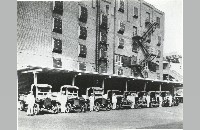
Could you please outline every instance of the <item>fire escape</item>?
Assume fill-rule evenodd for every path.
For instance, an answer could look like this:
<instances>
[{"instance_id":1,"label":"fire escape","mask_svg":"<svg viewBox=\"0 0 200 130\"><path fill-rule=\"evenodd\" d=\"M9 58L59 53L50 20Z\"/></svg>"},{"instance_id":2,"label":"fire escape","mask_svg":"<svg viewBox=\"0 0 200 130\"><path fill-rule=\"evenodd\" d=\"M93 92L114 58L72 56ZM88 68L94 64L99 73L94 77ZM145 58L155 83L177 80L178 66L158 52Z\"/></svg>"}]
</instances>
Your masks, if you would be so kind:
<instances>
[{"instance_id":1,"label":"fire escape","mask_svg":"<svg viewBox=\"0 0 200 130\"><path fill-rule=\"evenodd\" d=\"M146 45L144 44L148 42L149 43L151 42L149 38L150 35L151 37L151 35L155 30L156 29L158 24L157 22L151 23L150 20L146 20L145 23L146 28L147 26L147 31L145 32L144 33L142 36L134 36L132 37L133 43L135 43L140 47L144 54L144 59L140 61L139 60L139 64L138 62L137 65L141 72L145 69L145 68L144 64L152 61L157 55L158 54L152 53L152 52L148 45Z\"/></svg>"},{"instance_id":2,"label":"fire escape","mask_svg":"<svg viewBox=\"0 0 200 130\"><path fill-rule=\"evenodd\" d=\"M96 54L96 58L97 72L102 73L107 73L107 67L108 65L107 66L108 61L107 54L107 50L108 46L107 41L108 25L108 18L107 14L101 12L100 9L100 3L101 2L97 1L97 22L98 20L97 25L97 39Z\"/></svg>"}]
</instances>

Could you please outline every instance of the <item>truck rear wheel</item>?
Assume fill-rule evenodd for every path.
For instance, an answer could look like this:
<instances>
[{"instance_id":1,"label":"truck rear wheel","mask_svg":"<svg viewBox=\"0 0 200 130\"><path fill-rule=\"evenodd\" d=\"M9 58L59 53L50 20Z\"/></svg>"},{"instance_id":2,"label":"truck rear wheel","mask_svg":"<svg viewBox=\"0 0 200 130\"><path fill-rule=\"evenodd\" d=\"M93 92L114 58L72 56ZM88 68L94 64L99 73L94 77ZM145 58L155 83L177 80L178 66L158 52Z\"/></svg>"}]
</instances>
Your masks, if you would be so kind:
<instances>
[{"instance_id":1,"label":"truck rear wheel","mask_svg":"<svg viewBox=\"0 0 200 130\"><path fill-rule=\"evenodd\" d=\"M94 107L94 110L97 112L99 112L100 108L100 104L97 102Z\"/></svg>"},{"instance_id":2,"label":"truck rear wheel","mask_svg":"<svg viewBox=\"0 0 200 130\"><path fill-rule=\"evenodd\" d=\"M19 108L20 111L23 111L25 107L24 102L22 101L20 101Z\"/></svg>"},{"instance_id":3,"label":"truck rear wheel","mask_svg":"<svg viewBox=\"0 0 200 130\"><path fill-rule=\"evenodd\" d=\"M70 106L68 104L66 107L65 113L69 113L70 111Z\"/></svg>"},{"instance_id":4,"label":"truck rear wheel","mask_svg":"<svg viewBox=\"0 0 200 130\"><path fill-rule=\"evenodd\" d=\"M33 111L34 115L38 115L39 113L39 105L37 104L35 104L33 108Z\"/></svg>"}]
</instances>

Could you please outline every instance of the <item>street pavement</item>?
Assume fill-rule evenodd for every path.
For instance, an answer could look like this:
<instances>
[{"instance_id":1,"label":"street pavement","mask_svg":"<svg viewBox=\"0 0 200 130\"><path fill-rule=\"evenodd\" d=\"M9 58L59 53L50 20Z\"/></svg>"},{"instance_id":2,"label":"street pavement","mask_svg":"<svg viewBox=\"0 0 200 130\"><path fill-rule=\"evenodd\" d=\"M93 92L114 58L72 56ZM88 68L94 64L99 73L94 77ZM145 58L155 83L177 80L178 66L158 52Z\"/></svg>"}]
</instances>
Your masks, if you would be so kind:
<instances>
[{"instance_id":1,"label":"street pavement","mask_svg":"<svg viewBox=\"0 0 200 130\"><path fill-rule=\"evenodd\" d=\"M26 116L26 112L22 111L18 111L18 130L78 130L110 130L133 129L183 129L183 104L179 104L179 106L170 107L152 108L133 109L117 110L106 111L92 112L81 113L81 112L68 113L64 113L54 114L44 113L40 115L32 116Z\"/></svg>"}]
</instances>

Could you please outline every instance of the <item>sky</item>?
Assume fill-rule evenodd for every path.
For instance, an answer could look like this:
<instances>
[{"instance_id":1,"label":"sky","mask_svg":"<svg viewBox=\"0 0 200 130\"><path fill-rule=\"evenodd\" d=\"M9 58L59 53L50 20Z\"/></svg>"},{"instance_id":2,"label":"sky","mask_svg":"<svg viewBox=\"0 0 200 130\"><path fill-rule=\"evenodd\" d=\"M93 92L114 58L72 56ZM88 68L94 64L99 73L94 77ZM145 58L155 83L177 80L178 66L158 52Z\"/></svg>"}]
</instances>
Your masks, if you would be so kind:
<instances>
[{"instance_id":1,"label":"sky","mask_svg":"<svg viewBox=\"0 0 200 130\"><path fill-rule=\"evenodd\" d=\"M183 55L183 0L144 0L147 2L151 4L158 9L164 12L165 14L165 34L164 49L164 53L169 53L176 52L181 55Z\"/></svg>"}]
</instances>

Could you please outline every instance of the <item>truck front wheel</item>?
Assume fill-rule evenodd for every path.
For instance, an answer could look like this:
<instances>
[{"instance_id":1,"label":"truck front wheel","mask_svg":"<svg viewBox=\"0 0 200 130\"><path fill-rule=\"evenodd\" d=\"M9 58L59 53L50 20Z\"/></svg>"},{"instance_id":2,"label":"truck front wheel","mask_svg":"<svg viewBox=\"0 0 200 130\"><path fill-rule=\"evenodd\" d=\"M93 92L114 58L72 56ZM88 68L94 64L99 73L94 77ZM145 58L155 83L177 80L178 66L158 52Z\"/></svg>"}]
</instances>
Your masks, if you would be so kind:
<instances>
[{"instance_id":1,"label":"truck front wheel","mask_svg":"<svg viewBox=\"0 0 200 130\"><path fill-rule=\"evenodd\" d=\"M33 111L34 115L38 115L40 110L39 109L39 104L35 104L33 107Z\"/></svg>"},{"instance_id":2,"label":"truck front wheel","mask_svg":"<svg viewBox=\"0 0 200 130\"><path fill-rule=\"evenodd\" d=\"M25 106L23 101L20 101L20 105L19 103L20 107L19 105L19 110L22 111L24 110Z\"/></svg>"}]
</instances>

